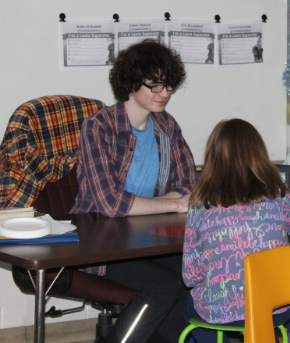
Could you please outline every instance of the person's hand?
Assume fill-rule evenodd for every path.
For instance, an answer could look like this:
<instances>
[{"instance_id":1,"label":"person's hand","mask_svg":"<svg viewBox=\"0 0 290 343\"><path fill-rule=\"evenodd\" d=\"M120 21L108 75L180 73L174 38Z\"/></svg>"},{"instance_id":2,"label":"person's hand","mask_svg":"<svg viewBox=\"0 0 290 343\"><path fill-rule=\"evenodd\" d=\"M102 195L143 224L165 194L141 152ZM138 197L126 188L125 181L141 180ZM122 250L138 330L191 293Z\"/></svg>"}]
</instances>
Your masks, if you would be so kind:
<instances>
[{"instance_id":1,"label":"person's hand","mask_svg":"<svg viewBox=\"0 0 290 343\"><path fill-rule=\"evenodd\" d=\"M128 214L128 215L132 216L141 215L155 214L176 212L177 213L184 213L188 211L190 194L187 194L183 196L179 193L173 192L160 197L149 198L145 198L136 196L135 197L133 204Z\"/></svg>"}]
</instances>

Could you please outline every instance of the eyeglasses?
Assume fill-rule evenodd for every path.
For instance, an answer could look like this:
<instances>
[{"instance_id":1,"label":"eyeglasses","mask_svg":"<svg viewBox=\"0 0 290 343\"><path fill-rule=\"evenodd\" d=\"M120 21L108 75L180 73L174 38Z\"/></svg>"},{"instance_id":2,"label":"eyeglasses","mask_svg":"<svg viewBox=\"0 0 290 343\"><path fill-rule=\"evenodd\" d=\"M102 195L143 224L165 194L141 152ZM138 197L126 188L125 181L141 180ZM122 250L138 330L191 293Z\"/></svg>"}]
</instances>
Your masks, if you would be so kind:
<instances>
[{"instance_id":1,"label":"eyeglasses","mask_svg":"<svg viewBox=\"0 0 290 343\"><path fill-rule=\"evenodd\" d=\"M165 87L167 91L170 92L174 90L171 86L164 86L163 84L159 84L157 85L151 86L143 82L142 81L142 85L143 85L148 88L151 89L152 94L153 93L160 93L162 92Z\"/></svg>"}]
</instances>

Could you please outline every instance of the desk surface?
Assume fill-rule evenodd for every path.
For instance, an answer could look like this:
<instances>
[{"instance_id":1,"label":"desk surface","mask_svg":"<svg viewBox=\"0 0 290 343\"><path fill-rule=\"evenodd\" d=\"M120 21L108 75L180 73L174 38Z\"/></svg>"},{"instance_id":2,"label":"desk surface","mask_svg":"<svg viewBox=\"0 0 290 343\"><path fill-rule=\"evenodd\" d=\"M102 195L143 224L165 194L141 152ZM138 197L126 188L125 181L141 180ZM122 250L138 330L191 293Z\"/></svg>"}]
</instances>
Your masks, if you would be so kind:
<instances>
[{"instance_id":1,"label":"desk surface","mask_svg":"<svg viewBox=\"0 0 290 343\"><path fill-rule=\"evenodd\" d=\"M39 244L35 245L27 244L17 244L0 246L0 261L5 262L32 270L46 269L63 266L77 265L147 256L161 255L171 253L182 252L183 242L182 234L170 235L171 237L161 234L156 233L156 227L176 226L176 230L183 231L186 220L186 214L173 214L164 214L119 218L106 218L96 214L85 214L71 215L69 217L76 226L80 239L80 243L67 243Z\"/></svg>"}]
</instances>

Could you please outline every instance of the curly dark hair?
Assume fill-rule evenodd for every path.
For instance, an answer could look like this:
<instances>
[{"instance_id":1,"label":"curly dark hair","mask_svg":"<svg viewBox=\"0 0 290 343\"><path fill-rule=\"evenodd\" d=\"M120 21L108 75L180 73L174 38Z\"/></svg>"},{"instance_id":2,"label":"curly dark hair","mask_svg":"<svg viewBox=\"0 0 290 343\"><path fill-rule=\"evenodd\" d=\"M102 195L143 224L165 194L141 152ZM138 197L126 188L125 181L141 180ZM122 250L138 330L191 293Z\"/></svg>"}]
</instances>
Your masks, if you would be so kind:
<instances>
[{"instance_id":1,"label":"curly dark hair","mask_svg":"<svg viewBox=\"0 0 290 343\"><path fill-rule=\"evenodd\" d=\"M125 101L129 100L129 94L138 91L142 85L142 81L146 79L155 82L162 81L165 86L170 86L175 89L184 82L186 74L184 66L179 55L173 50L153 40L147 39L139 43L129 46L127 49L120 51L109 74L109 79L114 95L117 100Z\"/></svg>"}]
</instances>

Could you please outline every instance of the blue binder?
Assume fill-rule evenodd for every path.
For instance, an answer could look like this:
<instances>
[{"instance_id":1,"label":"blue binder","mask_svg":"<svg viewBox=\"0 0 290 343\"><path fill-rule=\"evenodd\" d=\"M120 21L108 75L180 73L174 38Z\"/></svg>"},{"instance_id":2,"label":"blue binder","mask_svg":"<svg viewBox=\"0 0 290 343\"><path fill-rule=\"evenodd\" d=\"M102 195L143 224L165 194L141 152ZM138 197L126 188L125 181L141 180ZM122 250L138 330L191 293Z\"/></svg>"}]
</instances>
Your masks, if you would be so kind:
<instances>
[{"instance_id":1,"label":"blue binder","mask_svg":"<svg viewBox=\"0 0 290 343\"><path fill-rule=\"evenodd\" d=\"M39 244L52 243L79 242L79 236L77 232L71 232L73 233L69 233L54 235L49 235L42 237L38 238L22 239L14 239L2 237L0 237L0 245L3 244Z\"/></svg>"}]
</instances>

